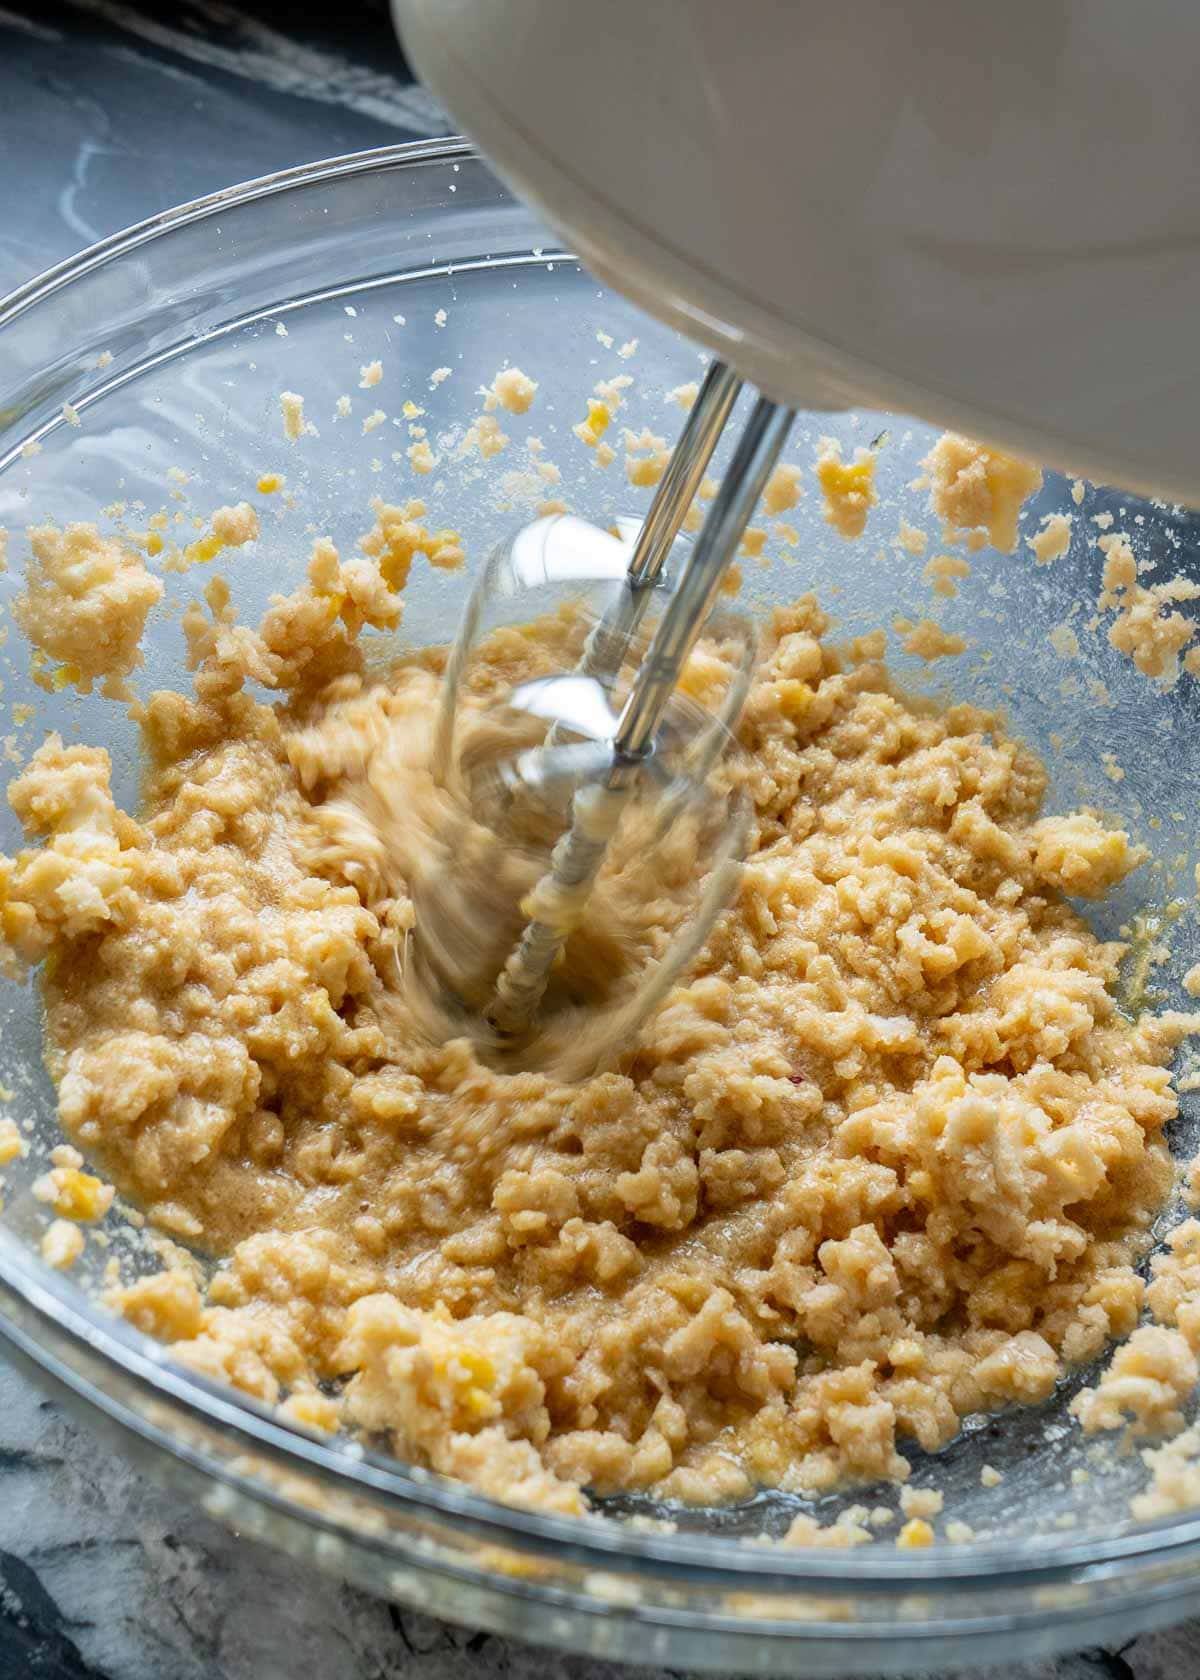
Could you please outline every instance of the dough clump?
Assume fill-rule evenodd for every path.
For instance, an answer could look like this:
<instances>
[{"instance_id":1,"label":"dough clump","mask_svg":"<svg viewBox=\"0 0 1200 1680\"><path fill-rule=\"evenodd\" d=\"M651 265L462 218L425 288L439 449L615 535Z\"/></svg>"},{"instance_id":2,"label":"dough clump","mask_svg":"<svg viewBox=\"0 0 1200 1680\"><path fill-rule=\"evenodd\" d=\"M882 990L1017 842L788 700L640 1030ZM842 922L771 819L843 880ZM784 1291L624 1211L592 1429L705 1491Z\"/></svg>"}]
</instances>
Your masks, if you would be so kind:
<instances>
[{"instance_id":1,"label":"dough clump","mask_svg":"<svg viewBox=\"0 0 1200 1680\"><path fill-rule=\"evenodd\" d=\"M141 662L140 640L149 612L163 595L163 583L148 572L140 556L116 539L102 536L95 525L75 522L60 530L50 524L32 528L28 533L31 550L24 591L13 603L14 619L38 653L61 663L54 685L73 684L88 694L98 680L106 679L109 691L123 695L124 680Z\"/></svg>"},{"instance_id":2,"label":"dough clump","mask_svg":"<svg viewBox=\"0 0 1200 1680\"><path fill-rule=\"evenodd\" d=\"M1042 485L1043 475L1037 466L975 442L956 433L944 433L921 464L929 475L931 508L953 532L966 539L969 547L980 547L985 539L1001 552L1012 553L1017 543L1017 520L1024 502Z\"/></svg>"}]
</instances>

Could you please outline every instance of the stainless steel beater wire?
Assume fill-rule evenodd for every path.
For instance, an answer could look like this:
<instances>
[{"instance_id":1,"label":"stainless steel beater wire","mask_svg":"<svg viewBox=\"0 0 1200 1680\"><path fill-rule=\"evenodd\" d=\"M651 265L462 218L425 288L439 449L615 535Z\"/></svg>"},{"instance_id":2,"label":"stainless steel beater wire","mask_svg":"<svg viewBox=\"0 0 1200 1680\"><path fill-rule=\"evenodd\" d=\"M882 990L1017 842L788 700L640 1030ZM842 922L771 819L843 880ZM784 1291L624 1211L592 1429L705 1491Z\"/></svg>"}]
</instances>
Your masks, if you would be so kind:
<instances>
[{"instance_id":1,"label":"stainless steel beater wire","mask_svg":"<svg viewBox=\"0 0 1200 1680\"><path fill-rule=\"evenodd\" d=\"M629 583L637 590L657 581L686 515L704 479L705 472L742 387L742 379L725 364L715 359L709 366L641 528L628 569Z\"/></svg>"},{"instance_id":2,"label":"stainless steel beater wire","mask_svg":"<svg viewBox=\"0 0 1200 1680\"><path fill-rule=\"evenodd\" d=\"M578 674L607 682L618 675L652 588L658 580L686 516L700 488L714 452L742 388L741 377L719 360L711 361L640 530L627 571L628 586L590 632L577 667ZM559 746L565 731L558 723L547 734L546 747Z\"/></svg>"},{"instance_id":3,"label":"stainless steel beater wire","mask_svg":"<svg viewBox=\"0 0 1200 1680\"><path fill-rule=\"evenodd\" d=\"M552 853L550 870L532 891L533 914L499 978L487 1019L500 1032L512 1034L527 1026L543 995L551 969L594 881L623 808L653 747L657 728L683 667L709 615L754 508L775 465L794 418L793 411L759 397L679 583L666 608L625 703L614 740L614 764L602 783L576 794L570 825ZM536 910L557 907L564 913L549 920Z\"/></svg>"},{"instance_id":4,"label":"stainless steel beater wire","mask_svg":"<svg viewBox=\"0 0 1200 1680\"><path fill-rule=\"evenodd\" d=\"M614 745L619 758L633 765L650 751L658 724L686 661L715 603L727 571L769 475L774 468L794 418L793 411L760 397L747 423L726 476L675 593L670 600L623 708Z\"/></svg>"},{"instance_id":5,"label":"stainless steel beater wire","mask_svg":"<svg viewBox=\"0 0 1200 1680\"><path fill-rule=\"evenodd\" d=\"M743 383L738 375L717 359L709 367L641 528L626 574L630 588L592 630L577 668L582 675L605 678L617 675L651 587L658 579L684 519L698 491ZM462 677L481 624L484 607L506 558L505 548L495 550L470 596L444 671L433 753L434 775L443 785L449 777L455 719ZM562 726L554 725L544 745L559 745Z\"/></svg>"}]
</instances>

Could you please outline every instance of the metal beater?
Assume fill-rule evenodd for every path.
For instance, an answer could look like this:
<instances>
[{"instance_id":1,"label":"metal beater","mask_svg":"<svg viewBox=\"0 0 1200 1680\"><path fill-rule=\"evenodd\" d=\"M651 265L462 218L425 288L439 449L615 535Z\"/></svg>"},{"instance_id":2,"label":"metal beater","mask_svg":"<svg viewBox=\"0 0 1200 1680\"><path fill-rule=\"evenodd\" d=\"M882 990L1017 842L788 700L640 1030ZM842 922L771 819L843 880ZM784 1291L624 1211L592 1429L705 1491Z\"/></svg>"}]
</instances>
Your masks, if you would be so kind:
<instances>
[{"instance_id":1,"label":"metal beater","mask_svg":"<svg viewBox=\"0 0 1200 1680\"><path fill-rule=\"evenodd\" d=\"M439 864L414 880L415 929L404 979L417 1015L440 1037L468 1035L487 1057L508 1068L544 1067L564 1078L582 1077L635 1041L637 1030L699 950L732 890L744 844L746 817L737 790L715 785L752 677L756 638L748 619L717 610L721 588L793 421L793 411L758 398L694 544L679 535L743 385L731 368L712 363L643 522L620 521L617 537L570 515L538 520L497 549L475 585L446 662L434 735L432 773L455 815ZM494 711L482 752L463 719L470 673L488 620L545 584L604 597L574 669L518 685ZM664 846L669 836L691 863L688 900L664 949L609 976L604 994L572 982L566 956L590 913L603 874L623 847L627 879L641 874L648 848ZM678 692L681 674L704 630L736 647L729 682L715 712L706 713Z\"/></svg>"}]
</instances>

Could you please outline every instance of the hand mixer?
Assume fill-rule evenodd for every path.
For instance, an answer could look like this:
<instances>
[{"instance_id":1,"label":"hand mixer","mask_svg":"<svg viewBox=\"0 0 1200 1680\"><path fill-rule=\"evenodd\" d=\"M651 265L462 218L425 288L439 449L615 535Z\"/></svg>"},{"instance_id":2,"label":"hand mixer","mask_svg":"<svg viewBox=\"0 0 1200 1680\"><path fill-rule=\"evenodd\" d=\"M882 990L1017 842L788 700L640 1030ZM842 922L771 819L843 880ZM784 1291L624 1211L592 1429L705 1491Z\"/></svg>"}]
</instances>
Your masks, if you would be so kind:
<instances>
[{"instance_id":1,"label":"hand mixer","mask_svg":"<svg viewBox=\"0 0 1200 1680\"><path fill-rule=\"evenodd\" d=\"M433 749L433 779L454 801L434 866L418 870L414 879L415 937L404 979L414 1013L440 1035L465 1032L506 1063L547 1065L566 1078L589 1071L630 1038L696 952L728 895L746 826L739 803L710 788L710 776L731 738L753 668L754 633L744 618L731 626L742 651L715 716L681 703L677 684L705 627L731 633L713 614L745 529L791 427L793 411L761 397L753 406L694 546L681 543L680 532L738 397L742 381L722 362L709 368L644 521L616 538L572 516L551 516L525 528L495 552L475 585L446 664ZM628 972L608 1006L569 987L557 1010L545 1008L551 980L581 924L621 824L633 812L654 845L684 816L711 815L715 805L723 814L693 901L674 940L639 974ZM609 596L584 642L575 669L517 686L501 705L508 727L493 737L484 761L464 743L461 720L468 669L494 602L518 600L527 587L567 583L576 593L607 584ZM520 857L538 859L537 878L515 901L521 925L513 925L509 884L514 821ZM530 814L552 818L539 852L530 832ZM622 672L632 661L632 673L616 706ZM498 786L506 813L494 814Z\"/></svg>"},{"instance_id":2,"label":"hand mixer","mask_svg":"<svg viewBox=\"0 0 1200 1680\"><path fill-rule=\"evenodd\" d=\"M577 670L510 697L526 742L500 778L526 810L565 787L540 870L516 920L482 958L463 907L452 935L444 890L417 907L424 966L447 996L475 1000L465 1017L484 1040L528 1054L556 971L630 809L651 799L657 835L701 797L746 685L732 682L719 717L681 731L676 686L788 426L791 408L879 407L907 411L1093 478L1194 503L1200 499L1191 417L1200 268L1194 195L1181 190L1181 165L1196 149L1189 25L1176 8L1079 7L1070 0L1017 0L991 11L931 0L915 8L851 0L832 10L808 0L729 6L726 0L507 0L392 0L400 36L418 71L519 193L541 210L600 278L724 358L712 367L617 588L584 647ZM734 369L777 401L760 398L694 549L676 565L679 526L738 391ZM509 547L482 579L448 667L437 774L462 783L453 743L461 677L490 594L514 586L514 554ZM611 1014L605 1049L621 1041L695 950L722 899L716 888L698 893L691 936ZM572 527L539 536L546 575L579 573L602 535ZM733 817L706 860L717 883L738 827ZM621 669L639 649L641 661L613 709ZM658 620L647 646L638 637L651 602Z\"/></svg>"}]
</instances>

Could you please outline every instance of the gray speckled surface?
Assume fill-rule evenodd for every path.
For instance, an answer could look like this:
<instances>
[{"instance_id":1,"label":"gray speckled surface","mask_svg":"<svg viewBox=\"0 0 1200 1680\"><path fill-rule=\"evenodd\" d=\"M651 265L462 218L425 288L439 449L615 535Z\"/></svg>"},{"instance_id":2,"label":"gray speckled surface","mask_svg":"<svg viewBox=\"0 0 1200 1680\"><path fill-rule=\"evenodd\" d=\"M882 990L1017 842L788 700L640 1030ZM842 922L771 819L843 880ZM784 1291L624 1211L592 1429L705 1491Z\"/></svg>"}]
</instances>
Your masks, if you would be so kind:
<instances>
[{"instance_id":1,"label":"gray speckled surface","mask_svg":"<svg viewBox=\"0 0 1200 1680\"><path fill-rule=\"evenodd\" d=\"M0 0L0 178L23 184L0 214L0 294L87 243L164 207L227 184L314 158L445 130L441 114L425 95L406 83L381 0L361 0L309 17L284 0L235 7L215 0L173 6L118 0ZM435 1680L601 1679L617 1672L604 1663L562 1657L397 1610L214 1525L142 1477L68 1421L16 1374L0 1365L0 1680L292 1680L301 1669L314 1680L390 1680L419 1675ZM1017 1680L1200 1680L1200 1624L1111 1649L987 1672Z\"/></svg>"}]
</instances>

